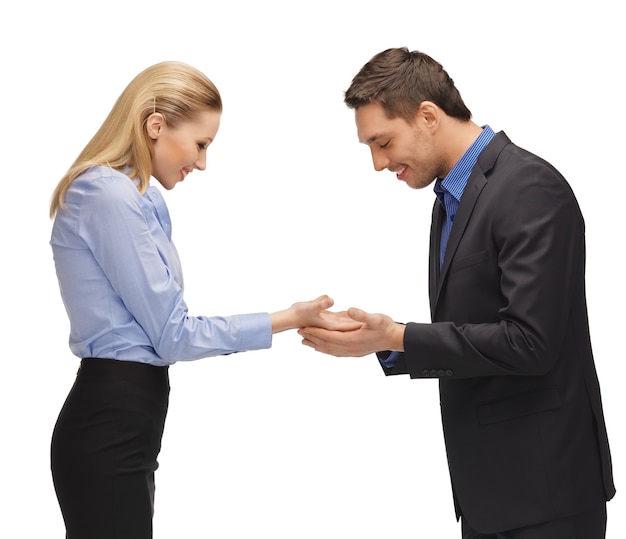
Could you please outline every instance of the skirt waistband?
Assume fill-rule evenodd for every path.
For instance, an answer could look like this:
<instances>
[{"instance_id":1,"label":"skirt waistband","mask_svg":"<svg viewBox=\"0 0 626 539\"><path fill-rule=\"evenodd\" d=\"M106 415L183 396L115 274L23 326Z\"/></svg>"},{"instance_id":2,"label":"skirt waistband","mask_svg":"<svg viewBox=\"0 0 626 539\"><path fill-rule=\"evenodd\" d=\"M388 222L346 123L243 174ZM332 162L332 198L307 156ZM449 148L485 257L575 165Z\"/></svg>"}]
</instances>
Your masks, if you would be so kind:
<instances>
[{"instance_id":1,"label":"skirt waistband","mask_svg":"<svg viewBox=\"0 0 626 539\"><path fill-rule=\"evenodd\" d=\"M132 361L128 361L102 358L82 358L78 373L83 377L88 377L95 376L101 378L117 378L121 377L133 379L167 379L168 375L168 366L157 366L149 364Z\"/></svg>"}]
</instances>

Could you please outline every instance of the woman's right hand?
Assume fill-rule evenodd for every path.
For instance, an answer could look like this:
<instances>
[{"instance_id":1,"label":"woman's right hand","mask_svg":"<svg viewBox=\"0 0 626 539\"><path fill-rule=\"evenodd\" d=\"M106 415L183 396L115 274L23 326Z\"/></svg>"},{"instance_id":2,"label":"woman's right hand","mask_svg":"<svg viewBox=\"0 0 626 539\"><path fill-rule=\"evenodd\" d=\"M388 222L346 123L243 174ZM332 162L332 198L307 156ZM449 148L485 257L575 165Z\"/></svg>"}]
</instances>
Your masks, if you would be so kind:
<instances>
[{"instance_id":1,"label":"woman's right hand","mask_svg":"<svg viewBox=\"0 0 626 539\"><path fill-rule=\"evenodd\" d=\"M311 301L299 302L295 303L287 309L270 314L272 321L272 332L276 333L290 329L306 327L318 327L336 331L351 331L360 328L362 324L349 317L346 311L336 312L327 311L335 303L329 296L323 295Z\"/></svg>"}]
</instances>

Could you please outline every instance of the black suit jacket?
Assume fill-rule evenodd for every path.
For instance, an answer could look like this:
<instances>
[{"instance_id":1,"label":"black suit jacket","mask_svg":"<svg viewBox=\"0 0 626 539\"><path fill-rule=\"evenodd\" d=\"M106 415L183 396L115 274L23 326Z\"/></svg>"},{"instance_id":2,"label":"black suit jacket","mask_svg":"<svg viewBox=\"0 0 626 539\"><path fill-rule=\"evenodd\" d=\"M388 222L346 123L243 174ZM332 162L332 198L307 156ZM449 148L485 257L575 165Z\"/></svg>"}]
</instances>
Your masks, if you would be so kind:
<instances>
[{"instance_id":1,"label":"black suit jacket","mask_svg":"<svg viewBox=\"0 0 626 539\"><path fill-rule=\"evenodd\" d=\"M590 341L585 292L585 245L583 216L568 183L549 163L514 145L503 132L497 134L479 157L466 186L453 224L441 271L439 267L439 243L444 211L437 200L433 211L429 277L432 324L408 323L404 340L405 351L394 368L385 369L386 374L409 374L411 378L439 378L443 426L457 517L462 514L473 528L483 533L493 533L542 522L594 508L614 496L610 453Z\"/></svg>"}]
</instances>

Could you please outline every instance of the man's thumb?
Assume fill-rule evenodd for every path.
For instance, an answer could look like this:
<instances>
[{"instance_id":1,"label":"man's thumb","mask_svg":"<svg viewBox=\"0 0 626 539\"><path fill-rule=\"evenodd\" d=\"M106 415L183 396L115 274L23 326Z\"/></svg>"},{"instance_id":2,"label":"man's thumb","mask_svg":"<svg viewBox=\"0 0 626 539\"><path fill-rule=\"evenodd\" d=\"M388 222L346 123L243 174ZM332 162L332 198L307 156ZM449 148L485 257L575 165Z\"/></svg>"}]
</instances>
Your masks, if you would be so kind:
<instances>
[{"instance_id":1,"label":"man's thumb","mask_svg":"<svg viewBox=\"0 0 626 539\"><path fill-rule=\"evenodd\" d=\"M349 317L358 322L367 323L369 318L369 314L364 311L353 307L348 309L347 313Z\"/></svg>"}]
</instances>

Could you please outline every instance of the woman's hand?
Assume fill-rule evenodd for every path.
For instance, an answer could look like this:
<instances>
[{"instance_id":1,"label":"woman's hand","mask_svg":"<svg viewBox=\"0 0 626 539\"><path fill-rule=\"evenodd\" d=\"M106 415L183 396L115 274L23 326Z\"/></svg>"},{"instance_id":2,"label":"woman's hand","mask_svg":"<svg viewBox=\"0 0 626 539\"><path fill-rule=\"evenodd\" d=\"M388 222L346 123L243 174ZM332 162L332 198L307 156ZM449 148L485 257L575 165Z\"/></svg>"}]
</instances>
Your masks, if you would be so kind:
<instances>
[{"instance_id":1,"label":"woman's hand","mask_svg":"<svg viewBox=\"0 0 626 539\"><path fill-rule=\"evenodd\" d=\"M318 327L336 331L351 331L360 328L362 324L349 317L345 311L341 312L333 312L326 310L334 305L334 301L325 294L311 301L299 302L295 303L287 309L270 314L272 322L272 332L275 333L291 329L306 327Z\"/></svg>"}]
</instances>

